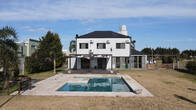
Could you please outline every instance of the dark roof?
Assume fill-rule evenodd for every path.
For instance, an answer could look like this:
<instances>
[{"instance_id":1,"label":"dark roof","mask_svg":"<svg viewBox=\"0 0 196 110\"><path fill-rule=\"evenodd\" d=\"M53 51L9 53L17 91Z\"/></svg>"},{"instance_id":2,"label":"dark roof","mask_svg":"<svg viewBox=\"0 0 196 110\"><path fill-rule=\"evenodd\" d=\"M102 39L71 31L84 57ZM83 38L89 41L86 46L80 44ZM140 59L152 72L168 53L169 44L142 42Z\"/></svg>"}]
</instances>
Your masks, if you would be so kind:
<instances>
[{"instance_id":1,"label":"dark roof","mask_svg":"<svg viewBox=\"0 0 196 110\"><path fill-rule=\"evenodd\" d=\"M28 39L31 41L37 42L41 42L38 40L32 39Z\"/></svg>"},{"instance_id":2,"label":"dark roof","mask_svg":"<svg viewBox=\"0 0 196 110\"><path fill-rule=\"evenodd\" d=\"M78 38L130 38L130 36L123 35L112 31L93 31L95 32L91 32L87 34L79 36L76 37Z\"/></svg>"},{"instance_id":3,"label":"dark roof","mask_svg":"<svg viewBox=\"0 0 196 110\"><path fill-rule=\"evenodd\" d=\"M133 49L131 49L131 55L146 55L141 52L137 50Z\"/></svg>"}]
</instances>

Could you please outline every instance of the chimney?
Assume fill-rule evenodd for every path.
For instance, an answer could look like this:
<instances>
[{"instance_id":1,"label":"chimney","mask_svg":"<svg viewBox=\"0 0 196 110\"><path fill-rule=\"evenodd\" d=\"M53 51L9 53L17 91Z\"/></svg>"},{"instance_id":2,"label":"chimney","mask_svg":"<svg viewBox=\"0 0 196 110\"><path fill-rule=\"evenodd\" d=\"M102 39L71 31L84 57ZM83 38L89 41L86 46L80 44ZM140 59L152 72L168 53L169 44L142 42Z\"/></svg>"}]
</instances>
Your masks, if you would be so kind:
<instances>
[{"instance_id":1,"label":"chimney","mask_svg":"<svg viewBox=\"0 0 196 110\"><path fill-rule=\"evenodd\" d=\"M76 38L78 38L78 34L76 34Z\"/></svg>"},{"instance_id":2,"label":"chimney","mask_svg":"<svg viewBox=\"0 0 196 110\"><path fill-rule=\"evenodd\" d=\"M128 31L126 29L126 25L122 25L121 30L118 31L119 34L120 32L120 34L128 36Z\"/></svg>"}]
</instances>

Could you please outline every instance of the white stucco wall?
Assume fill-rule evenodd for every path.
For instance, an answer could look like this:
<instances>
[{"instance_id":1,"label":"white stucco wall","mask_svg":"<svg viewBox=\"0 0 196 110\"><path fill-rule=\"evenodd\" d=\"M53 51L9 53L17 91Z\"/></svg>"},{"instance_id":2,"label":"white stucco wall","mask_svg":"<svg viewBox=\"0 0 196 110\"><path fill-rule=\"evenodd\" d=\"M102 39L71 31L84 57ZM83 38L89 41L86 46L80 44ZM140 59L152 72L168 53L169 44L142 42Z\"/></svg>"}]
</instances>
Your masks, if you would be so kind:
<instances>
[{"instance_id":1,"label":"white stucco wall","mask_svg":"<svg viewBox=\"0 0 196 110\"><path fill-rule=\"evenodd\" d=\"M129 56L130 54L130 44L125 42L130 42L130 38L78 38L77 41L77 54L89 54L89 51L92 50L93 54L112 54L112 56ZM106 48L107 49L97 49L97 43L102 43L106 43ZM125 49L116 49L116 43L125 43ZM80 43L88 43L88 49L80 49L79 46ZM109 44L108 44L105 42L109 41L111 43ZM91 44L90 42L92 41L93 43ZM112 52L111 50L112 48Z\"/></svg>"},{"instance_id":2,"label":"white stucco wall","mask_svg":"<svg viewBox=\"0 0 196 110\"><path fill-rule=\"evenodd\" d=\"M37 48L39 44L39 42L29 40L27 46L27 56L31 56L35 51ZM31 47L33 44L35 47L36 48Z\"/></svg>"},{"instance_id":3,"label":"white stucco wall","mask_svg":"<svg viewBox=\"0 0 196 110\"><path fill-rule=\"evenodd\" d=\"M21 70L24 74L23 69L24 71L24 66L25 58L26 56L30 56L34 53L37 48L39 44L39 42L33 41L29 39L27 42L17 42L18 47L19 47L17 51L18 52L19 62L19 66L20 72ZM36 48L32 48L31 45L34 45L35 47Z\"/></svg>"},{"instance_id":4,"label":"white stucco wall","mask_svg":"<svg viewBox=\"0 0 196 110\"><path fill-rule=\"evenodd\" d=\"M111 69L112 65L111 64L111 55L107 60L107 64L106 69L109 69L107 70Z\"/></svg>"},{"instance_id":5,"label":"white stucco wall","mask_svg":"<svg viewBox=\"0 0 196 110\"><path fill-rule=\"evenodd\" d=\"M68 67L69 69L73 69L76 63L76 58L71 58L71 62L70 61L70 57L68 60ZM81 66L79 64L76 66ZM70 63L71 63L71 67L70 68Z\"/></svg>"}]
</instances>

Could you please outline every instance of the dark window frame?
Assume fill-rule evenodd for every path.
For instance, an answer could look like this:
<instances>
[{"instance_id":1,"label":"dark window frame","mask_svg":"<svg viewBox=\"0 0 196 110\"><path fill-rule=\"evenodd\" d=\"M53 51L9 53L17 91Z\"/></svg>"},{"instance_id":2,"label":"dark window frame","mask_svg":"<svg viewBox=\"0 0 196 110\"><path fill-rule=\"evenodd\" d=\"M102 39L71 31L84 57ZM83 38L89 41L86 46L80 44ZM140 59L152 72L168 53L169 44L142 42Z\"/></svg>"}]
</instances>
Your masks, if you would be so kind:
<instances>
[{"instance_id":1,"label":"dark window frame","mask_svg":"<svg viewBox=\"0 0 196 110\"><path fill-rule=\"evenodd\" d=\"M125 49L125 43L116 43L116 49Z\"/></svg>"},{"instance_id":2,"label":"dark window frame","mask_svg":"<svg viewBox=\"0 0 196 110\"><path fill-rule=\"evenodd\" d=\"M36 46L35 45L31 45L31 48L36 48Z\"/></svg>"},{"instance_id":3,"label":"dark window frame","mask_svg":"<svg viewBox=\"0 0 196 110\"><path fill-rule=\"evenodd\" d=\"M106 49L106 43L97 43L97 50L98 49ZM98 45L104 45L102 47L104 48L98 48L99 46Z\"/></svg>"},{"instance_id":4,"label":"dark window frame","mask_svg":"<svg viewBox=\"0 0 196 110\"><path fill-rule=\"evenodd\" d=\"M88 43L79 43L79 49L88 49ZM85 48L82 48L82 44L85 44Z\"/></svg>"}]
</instances>

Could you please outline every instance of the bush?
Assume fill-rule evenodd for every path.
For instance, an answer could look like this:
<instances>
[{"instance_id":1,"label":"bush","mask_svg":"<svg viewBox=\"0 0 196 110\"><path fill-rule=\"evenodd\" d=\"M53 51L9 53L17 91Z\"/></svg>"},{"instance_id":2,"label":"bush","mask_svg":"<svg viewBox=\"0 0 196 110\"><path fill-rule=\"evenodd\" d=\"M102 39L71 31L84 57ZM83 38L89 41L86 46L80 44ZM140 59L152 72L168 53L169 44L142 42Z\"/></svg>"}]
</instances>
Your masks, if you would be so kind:
<instances>
[{"instance_id":1,"label":"bush","mask_svg":"<svg viewBox=\"0 0 196 110\"><path fill-rule=\"evenodd\" d=\"M18 66L15 66L13 70L14 72L13 71L14 75L14 78L17 78L19 75L20 71Z\"/></svg>"},{"instance_id":2,"label":"bush","mask_svg":"<svg viewBox=\"0 0 196 110\"><path fill-rule=\"evenodd\" d=\"M28 73L35 73L45 71L54 69L53 68L53 63L49 60L48 60L40 55L39 56L38 52L36 52L30 57L26 57L25 60L25 72ZM40 57L37 57L38 56Z\"/></svg>"},{"instance_id":3,"label":"bush","mask_svg":"<svg viewBox=\"0 0 196 110\"><path fill-rule=\"evenodd\" d=\"M186 65L187 70L191 73L196 74L196 61L189 61Z\"/></svg>"},{"instance_id":4,"label":"bush","mask_svg":"<svg viewBox=\"0 0 196 110\"><path fill-rule=\"evenodd\" d=\"M24 65L25 67L25 72L30 73L34 72L33 71L33 66L32 68L33 64L33 61L32 63L31 57L27 57L26 56Z\"/></svg>"},{"instance_id":5,"label":"bush","mask_svg":"<svg viewBox=\"0 0 196 110\"><path fill-rule=\"evenodd\" d=\"M171 57L162 57L162 63L167 63L165 64L169 63L173 63L173 58Z\"/></svg>"}]
</instances>

